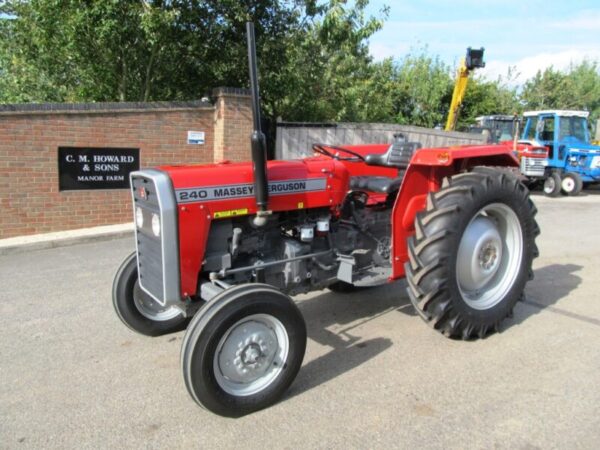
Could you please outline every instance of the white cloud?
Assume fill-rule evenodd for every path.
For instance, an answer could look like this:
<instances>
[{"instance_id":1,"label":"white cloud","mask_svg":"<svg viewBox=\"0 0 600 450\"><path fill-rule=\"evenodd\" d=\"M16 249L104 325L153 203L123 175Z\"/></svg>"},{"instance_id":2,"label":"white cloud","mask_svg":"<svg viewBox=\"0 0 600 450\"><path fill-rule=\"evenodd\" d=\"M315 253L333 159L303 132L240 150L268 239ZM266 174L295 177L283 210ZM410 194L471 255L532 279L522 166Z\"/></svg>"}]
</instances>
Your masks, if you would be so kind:
<instances>
[{"instance_id":1,"label":"white cloud","mask_svg":"<svg viewBox=\"0 0 600 450\"><path fill-rule=\"evenodd\" d=\"M516 71L517 76L511 80L511 85L521 85L527 80L535 76L538 71L542 71L551 66L558 70L564 71L568 69L570 65L579 63L586 59L600 61L600 49L590 49L586 50L568 50L556 52L546 52L522 58L516 61L502 61L496 60L488 61L485 68L478 71L478 74L490 80L494 80L501 76L505 79L510 67L514 67Z\"/></svg>"},{"instance_id":2,"label":"white cloud","mask_svg":"<svg viewBox=\"0 0 600 450\"><path fill-rule=\"evenodd\" d=\"M369 46L370 53L376 61L380 61L386 58L392 57L394 59L402 57L410 51L410 46L406 44L398 43L390 44L386 44L379 42L372 42Z\"/></svg>"},{"instance_id":3,"label":"white cloud","mask_svg":"<svg viewBox=\"0 0 600 450\"><path fill-rule=\"evenodd\" d=\"M600 32L600 10L584 10L572 17L568 18L563 18L563 20L550 22L545 25L549 27L559 29L564 29L576 31L593 31Z\"/></svg>"}]
</instances>

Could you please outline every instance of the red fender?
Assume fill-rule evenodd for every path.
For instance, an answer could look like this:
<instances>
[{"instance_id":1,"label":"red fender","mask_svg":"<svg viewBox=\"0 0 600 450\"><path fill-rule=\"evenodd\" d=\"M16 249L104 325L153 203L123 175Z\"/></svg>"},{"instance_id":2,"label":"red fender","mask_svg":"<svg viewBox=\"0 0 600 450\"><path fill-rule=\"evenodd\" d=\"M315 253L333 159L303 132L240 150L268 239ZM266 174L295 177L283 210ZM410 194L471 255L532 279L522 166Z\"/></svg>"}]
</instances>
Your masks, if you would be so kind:
<instances>
[{"instance_id":1,"label":"red fender","mask_svg":"<svg viewBox=\"0 0 600 450\"><path fill-rule=\"evenodd\" d=\"M511 166L518 167L518 161L509 145L485 145L481 146L466 146L431 149L419 149L413 156L405 175L392 212L392 242L393 268L391 280L405 277L404 264L408 261L407 238L415 233L414 222L416 214L426 207L427 195L440 189L443 178L468 170L475 166L485 165L492 166Z\"/></svg>"}]
</instances>

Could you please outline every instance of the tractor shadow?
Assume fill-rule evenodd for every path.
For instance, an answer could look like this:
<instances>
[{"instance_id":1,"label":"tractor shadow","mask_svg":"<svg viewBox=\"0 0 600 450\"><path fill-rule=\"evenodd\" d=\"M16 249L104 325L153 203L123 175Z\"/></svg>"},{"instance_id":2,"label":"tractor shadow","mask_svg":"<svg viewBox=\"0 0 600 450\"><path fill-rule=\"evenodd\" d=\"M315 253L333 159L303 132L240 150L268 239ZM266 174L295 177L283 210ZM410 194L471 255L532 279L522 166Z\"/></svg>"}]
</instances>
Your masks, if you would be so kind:
<instances>
[{"instance_id":1,"label":"tractor shadow","mask_svg":"<svg viewBox=\"0 0 600 450\"><path fill-rule=\"evenodd\" d=\"M392 346L392 340L385 338L375 338L363 340L360 334L360 327L387 314L399 311L409 315L416 315L406 294L404 280L379 287L362 289L351 293L336 293L326 290L315 296L297 303L305 319L309 338L327 349L325 353L303 365L296 380L289 391L288 398L301 394L355 368L377 356Z\"/></svg>"},{"instance_id":2,"label":"tractor shadow","mask_svg":"<svg viewBox=\"0 0 600 450\"><path fill-rule=\"evenodd\" d=\"M580 194L580 196L596 196L600 195L600 185L596 184L594 185L588 186L584 188Z\"/></svg>"},{"instance_id":3,"label":"tractor shadow","mask_svg":"<svg viewBox=\"0 0 600 450\"><path fill-rule=\"evenodd\" d=\"M527 307L519 307L519 302L515 309L515 313L512 319L506 321L506 330L512 326L520 324L525 321L531 316L542 313L550 312L600 326L600 320L571 312L565 309L554 306L558 301L567 299L570 293L574 291L582 282L582 278L575 274L583 268L581 265L571 264L553 264L534 270L535 278L526 286L526 296L523 302Z\"/></svg>"},{"instance_id":4,"label":"tractor shadow","mask_svg":"<svg viewBox=\"0 0 600 450\"><path fill-rule=\"evenodd\" d=\"M572 198L583 197L587 197L589 196L594 197L600 195L600 184L595 184L593 185L585 186L581 192L578 196ZM536 197L546 197L543 191L541 186L530 187L530 195L535 198ZM570 197L562 194L556 198L560 199L565 198L565 199Z\"/></svg>"},{"instance_id":5,"label":"tractor shadow","mask_svg":"<svg viewBox=\"0 0 600 450\"><path fill-rule=\"evenodd\" d=\"M412 316L416 314L405 292L405 281L401 280L391 284L344 294L325 291L306 299L299 298L298 305L305 319L309 338L326 348L325 353L304 364L284 400L297 396L350 371L376 357L391 347L393 343L390 339L381 337L364 340L361 336L361 327L369 322L391 313L399 312ZM505 321L501 330L505 331L525 321L535 314L551 312L600 326L600 320L579 315L554 306L559 300L564 299L581 284L582 278L575 274L583 266L572 264L553 264L535 270L535 279L527 285L525 307L517 305L513 318Z\"/></svg>"}]
</instances>

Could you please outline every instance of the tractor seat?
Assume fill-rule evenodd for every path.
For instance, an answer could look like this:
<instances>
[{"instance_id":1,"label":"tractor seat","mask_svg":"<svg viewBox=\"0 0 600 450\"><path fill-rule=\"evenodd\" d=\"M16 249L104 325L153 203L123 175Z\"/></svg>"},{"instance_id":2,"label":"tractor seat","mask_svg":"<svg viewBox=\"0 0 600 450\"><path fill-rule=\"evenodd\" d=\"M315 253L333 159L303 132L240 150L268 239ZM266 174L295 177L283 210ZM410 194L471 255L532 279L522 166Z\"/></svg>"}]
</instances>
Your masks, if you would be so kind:
<instances>
[{"instance_id":1,"label":"tractor seat","mask_svg":"<svg viewBox=\"0 0 600 450\"><path fill-rule=\"evenodd\" d=\"M402 177L392 178L381 176L354 176L350 178L350 188L353 190L361 190L386 194L399 190L402 181Z\"/></svg>"},{"instance_id":2,"label":"tractor seat","mask_svg":"<svg viewBox=\"0 0 600 450\"><path fill-rule=\"evenodd\" d=\"M367 165L388 167L403 169L407 168L415 150L421 148L421 143L417 142L409 142L403 137L405 136L399 134L394 136L395 139L386 152L382 154L370 154L365 156L365 162Z\"/></svg>"}]
</instances>

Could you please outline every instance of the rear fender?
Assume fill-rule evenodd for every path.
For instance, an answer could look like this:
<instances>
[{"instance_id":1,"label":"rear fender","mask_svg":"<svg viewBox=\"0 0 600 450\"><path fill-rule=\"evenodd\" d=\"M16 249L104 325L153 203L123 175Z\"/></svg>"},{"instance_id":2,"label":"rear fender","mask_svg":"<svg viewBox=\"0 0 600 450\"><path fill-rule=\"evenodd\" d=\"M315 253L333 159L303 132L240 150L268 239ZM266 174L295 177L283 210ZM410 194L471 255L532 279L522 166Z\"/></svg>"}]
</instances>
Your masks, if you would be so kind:
<instances>
[{"instance_id":1,"label":"rear fender","mask_svg":"<svg viewBox=\"0 0 600 450\"><path fill-rule=\"evenodd\" d=\"M416 214L426 208L427 195L440 189L443 179L458 173L466 172L477 166L499 166L518 167L518 162L510 147L501 145L491 146L468 146L452 148L430 149L422 149L415 153L406 172L400 189L396 198L392 214L392 273L390 280L399 279L405 276L404 263L408 261L407 238L415 233L414 223Z\"/></svg>"}]
</instances>

